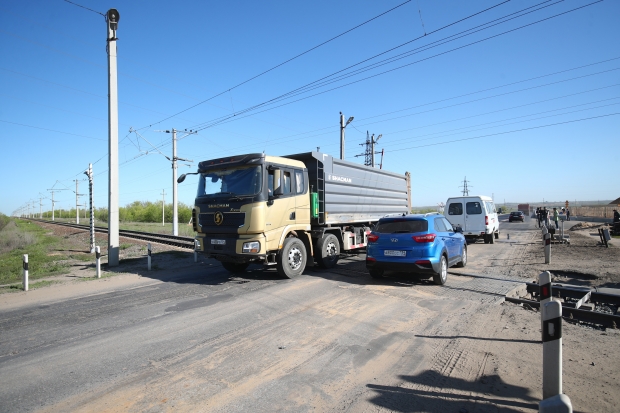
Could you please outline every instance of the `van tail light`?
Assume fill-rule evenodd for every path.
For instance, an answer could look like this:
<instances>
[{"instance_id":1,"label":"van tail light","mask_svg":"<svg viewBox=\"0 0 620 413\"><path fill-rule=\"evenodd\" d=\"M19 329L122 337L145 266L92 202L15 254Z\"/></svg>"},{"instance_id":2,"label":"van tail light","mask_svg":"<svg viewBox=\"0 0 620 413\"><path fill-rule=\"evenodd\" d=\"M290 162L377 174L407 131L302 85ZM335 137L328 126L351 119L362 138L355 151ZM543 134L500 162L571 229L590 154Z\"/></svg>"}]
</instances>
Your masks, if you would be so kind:
<instances>
[{"instance_id":1,"label":"van tail light","mask_svg":"<svg viewBox=\"0 0 620 413\"><path fill-rule=\"evenodd\" d=\"M372 233L370 233L367 238L368 242L375 242L379 239L379 235Z\"/></svg>"},{"instance_id":2,"label":"van tail light","mask_svg":"<svg viewBox=\"0 0 620 413\"><path fill-rule=\"evenodd\" d=\"M485 225L489 225L489 220L488 216L485 216Z\"/></svg>"},{"instance_id":3,"label":"van tail light","mask_svg":"<svg viewBox=\"0 0 620 413\"><path fill-rule=\"evenodd\" d=\"M419 243L430 243L434 242L436 235L437 234L432 233L430 234L428 234L416 236L411 237L415 240L413 241L415 241Z\"/></svg>"}]
</instances>

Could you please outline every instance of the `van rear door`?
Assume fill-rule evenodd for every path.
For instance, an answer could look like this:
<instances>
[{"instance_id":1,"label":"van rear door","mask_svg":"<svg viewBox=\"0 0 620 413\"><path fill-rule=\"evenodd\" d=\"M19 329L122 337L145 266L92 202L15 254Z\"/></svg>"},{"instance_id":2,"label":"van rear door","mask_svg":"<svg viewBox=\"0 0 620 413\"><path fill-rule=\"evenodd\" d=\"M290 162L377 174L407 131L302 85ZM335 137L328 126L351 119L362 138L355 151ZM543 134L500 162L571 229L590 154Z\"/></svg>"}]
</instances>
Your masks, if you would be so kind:
<instances>
[{"instance_id":1,"label":"van rear door","mask_svg":"<svg viewBox=\"0 0 620 413\"><path fill-rule=\"evenodd\" d=\"M484 210L480 201L470 201L466 202L465 209L465 231L469 231L471 232L484 230Z\"/></svg>"}]
</instances>

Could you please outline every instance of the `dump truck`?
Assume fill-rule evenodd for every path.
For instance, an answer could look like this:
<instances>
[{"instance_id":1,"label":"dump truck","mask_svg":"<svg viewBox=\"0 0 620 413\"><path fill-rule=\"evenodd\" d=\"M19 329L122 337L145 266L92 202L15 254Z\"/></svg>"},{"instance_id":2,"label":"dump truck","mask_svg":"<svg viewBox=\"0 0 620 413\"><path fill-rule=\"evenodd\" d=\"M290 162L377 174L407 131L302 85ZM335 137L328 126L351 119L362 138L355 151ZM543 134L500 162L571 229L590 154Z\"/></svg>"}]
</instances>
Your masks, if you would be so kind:
<instances>
[{"instance_id":1,"label":"dump truck","mask_svg":"<svg viewBox=\"0 0 620 413\"><path fill-rule=\"evenodd\" d=\"M274 267L282 277L293 278L301 274L308 264L328 268L336 265L342 252L355 252L365 248L372 225L382 217L391 214L406 214L411 212L410 185L410 173L399 174L342 160L319 151L281 156L271 156L260 153L247 154L204 161L199 163L197 172L189 174L198 175L198 187L192 214L193 229L196 233L196 250L208 257L220 261L225 269L233 273L244 272L251 262ZM178 182L182 182L189 173L179 176Z\"/></svg>"},{"instance_id":2,"label":"dump truck","mask_svg":"<svg viewBox=\"0 0 620 413\"><path fill-rule=\"evenodd\" d=\"M518 211L522 211L526 217L529 217L530 215L531 210L530 209L530 204L518 204L517 209Z\"/></svg>"}]
</instances>

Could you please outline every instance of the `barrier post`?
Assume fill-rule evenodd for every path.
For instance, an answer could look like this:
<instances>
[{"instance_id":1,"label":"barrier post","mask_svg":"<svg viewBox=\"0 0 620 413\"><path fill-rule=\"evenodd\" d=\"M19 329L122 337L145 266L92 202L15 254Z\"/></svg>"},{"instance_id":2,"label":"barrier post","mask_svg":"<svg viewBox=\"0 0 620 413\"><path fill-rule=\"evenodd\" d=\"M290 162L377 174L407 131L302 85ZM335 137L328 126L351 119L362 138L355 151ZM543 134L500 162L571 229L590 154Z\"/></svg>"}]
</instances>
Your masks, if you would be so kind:
<instances>
[{"instance_id":1,"label":"barrier post","mask_svg":"<svg viewBox=\"0 0 620 413\"><path fill-rule=\"evenodd\" d=\"M547 233L544 236L544 246L545 264L549 264L550 262L551 241L551 234Z\"/></svg>"},{"instance_id":2,"label":"barrier post","mask_svg":"<svg viewBox=\"0 0 620 413\"><path fill-rule=\"evenodd\" d=\"M556 301L552 301L544 304L543 339L543 400L562 394L562 307L560 303Z\"/></svg>"},{"instance_id":3,"label":"barrier post","mask_svg":"<svg viewBox=\"0 0 620 413\"><path fill-rule=\"evenodd\" d=\"M151 244L149 243L147 244L148 254L148 269L150 272L151 268Z\"/></svg>"},{"instance_id":4,"label":"barrier post","mask_svg":"<svg viewBox=\"0 0 620 413\"><path fill-rule=\"evenodd\" d=\"M539 404L539 413L571 413L573 412L571 403L569 397L563 394L559 394L550 398L542 400Z\"/></svg>"},{"instance_id":5,"label":"barrier post","mask_svg":"<svg viewBox=\"0 0 620 413\"><path fill-rule=\"evenodd\" d=\"M99 246L96 246L95 250L96 256L96 274L97 278L101 278L101 274L100 257L101 257L100 248Z\"/></svg>"},{"instance_id":6,"label":"barrier post","mask_svg":"<svg viewBox=\"0 0 620 413\"><path fill-rule=\"evenodd\" d=\"M543 332L545 316L544 313L546 304L552 301L552 295L551 274L548 270L539 274L539 297L541 317L541 330L542 338L544 338L544 332Z\"/></svg>"},{"instance_id":7,"label":"barrier post","mask_svg":"<svg viewBox=\"0 0 620 413\"><path fill-rule=\"evenodd\" d=\"M28 291L28 279L29 275L28 262L28 254L24 254L23 257L23 287L24 291Z\"/></svg>"}]
</instances>

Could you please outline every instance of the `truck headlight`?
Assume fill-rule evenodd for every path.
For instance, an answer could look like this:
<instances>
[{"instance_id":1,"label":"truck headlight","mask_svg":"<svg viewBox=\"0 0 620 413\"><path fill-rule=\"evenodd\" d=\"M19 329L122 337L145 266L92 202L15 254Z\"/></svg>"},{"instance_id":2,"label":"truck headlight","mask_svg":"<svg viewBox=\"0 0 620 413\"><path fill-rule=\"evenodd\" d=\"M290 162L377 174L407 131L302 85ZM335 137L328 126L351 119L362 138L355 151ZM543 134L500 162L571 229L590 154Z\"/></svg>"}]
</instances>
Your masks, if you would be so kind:
<instances>
[{"instance_id":1,"label":"truck headlight","mask_svg":"<svg viewBox=\"0 0 620 413\"><path fill-rule=\"evenodd\" d=\"M242 252L245 253L258 253L260 250L260 243L257 241L253 241L251 242L247 242L243 244L242 248Z\"/></svg>"}]
</instances>

